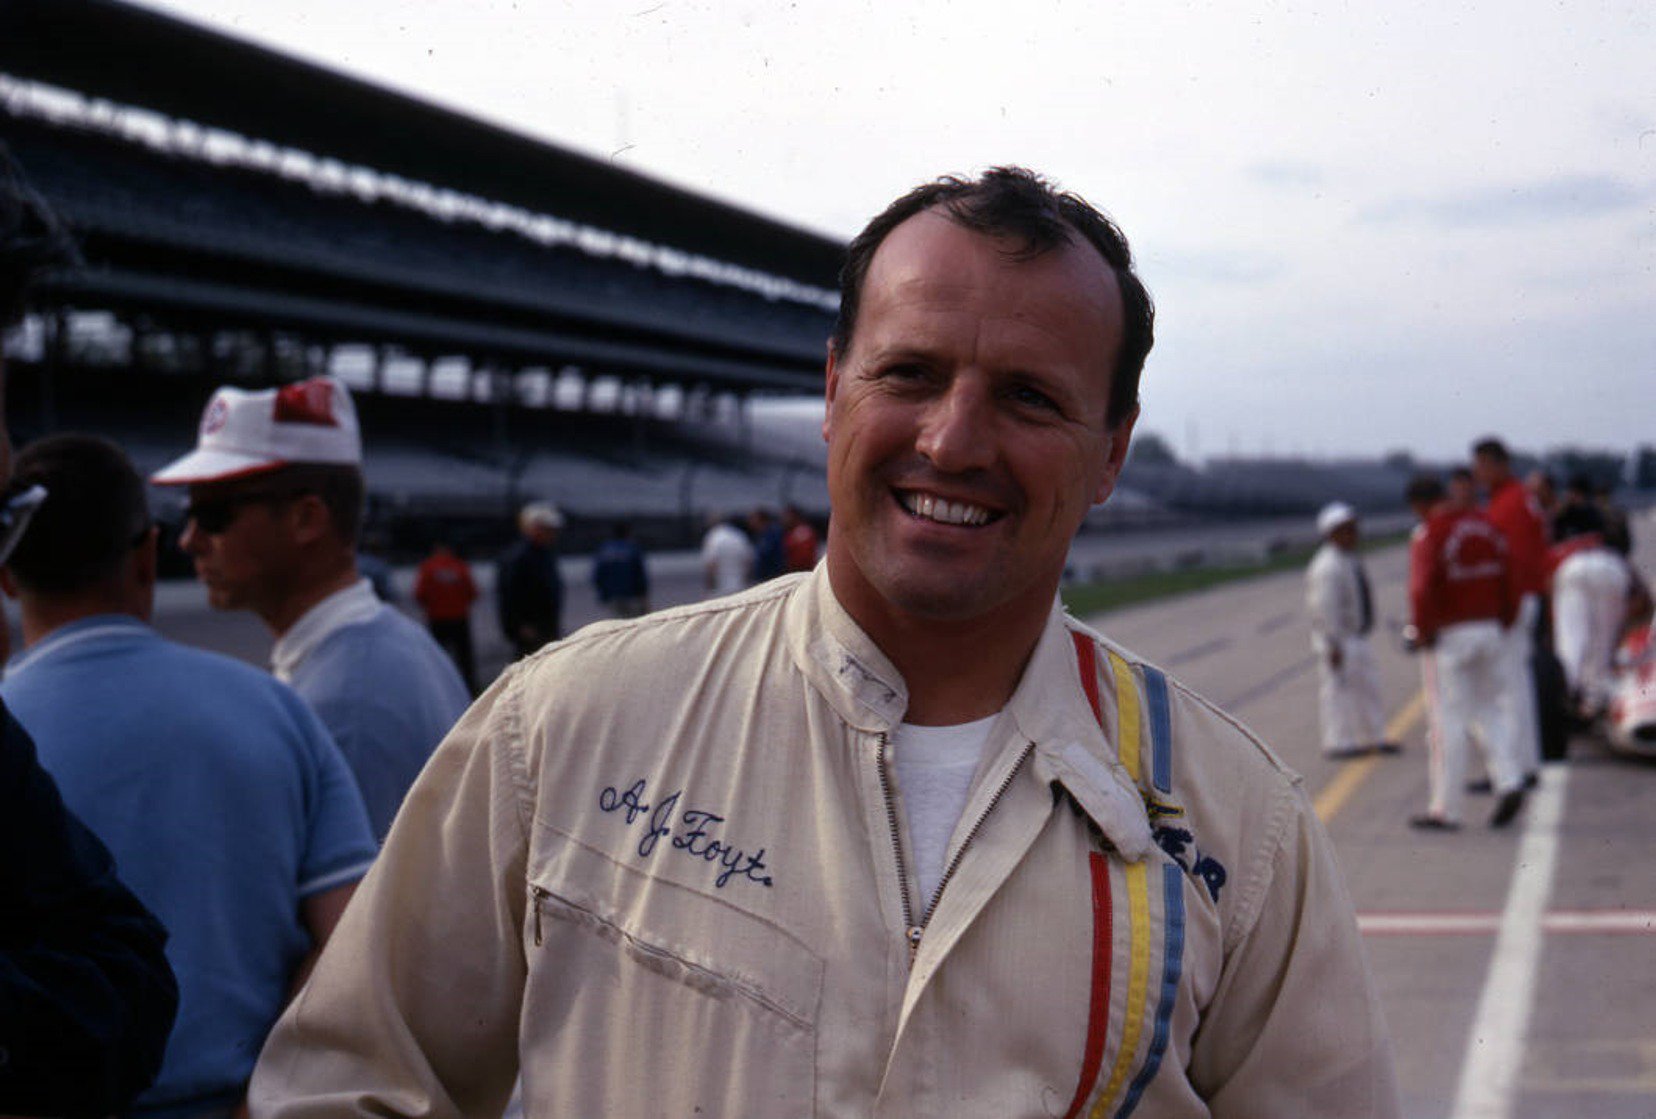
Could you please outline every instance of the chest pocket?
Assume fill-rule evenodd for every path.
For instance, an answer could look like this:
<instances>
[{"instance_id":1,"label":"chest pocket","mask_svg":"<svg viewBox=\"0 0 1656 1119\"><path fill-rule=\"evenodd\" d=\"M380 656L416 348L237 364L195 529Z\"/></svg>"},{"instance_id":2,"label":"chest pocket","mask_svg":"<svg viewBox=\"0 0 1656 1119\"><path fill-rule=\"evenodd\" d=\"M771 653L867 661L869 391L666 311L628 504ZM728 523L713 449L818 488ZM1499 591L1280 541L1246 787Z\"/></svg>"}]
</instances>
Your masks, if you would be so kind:
<instances>
[{"instance_id":1,"label":"chest pocket","mask_svg":"<svg viewBox=\"0 0 1656 1119\"><path fill-rule=\"evenodd\" d=\"M724 901L636 869L542 824L540 857L531 864L525 942L528 971L522 1020L524 1094L528 1114L811 1116L814 1100L818 1010L824 962L783 928Z\"/></svg>"}]
</instances>

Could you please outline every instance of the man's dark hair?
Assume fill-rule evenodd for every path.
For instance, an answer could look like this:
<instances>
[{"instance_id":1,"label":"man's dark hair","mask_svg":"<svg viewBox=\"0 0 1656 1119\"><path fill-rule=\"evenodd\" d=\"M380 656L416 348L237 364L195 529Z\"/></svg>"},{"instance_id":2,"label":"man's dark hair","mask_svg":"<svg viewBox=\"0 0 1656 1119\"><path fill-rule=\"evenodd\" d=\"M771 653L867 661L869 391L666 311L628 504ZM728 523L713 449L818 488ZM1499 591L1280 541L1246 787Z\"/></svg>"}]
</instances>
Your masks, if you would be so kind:
<instances>
[{"instance_id":1,"label":"man's dark hair","mask_svg":"<svg viewBox=\"0 0 1656 1119\"><path fill-rule=\"evenodd\" d=\"M1057 191L1038 175L1020 167L996 167L974 181L948 175L916 188L887 207L850 242L840 274L840 308L830 341L841 358L850 351L865 281L875 253L892 230L909 218L927 209L940 208L950 220L976 233L1018 242L1008 255L1017 260L1030 260L1074 241L1077 232L1096 249L1112 269L1121 292L1125 326L1111 379L1106 421L1112 427L1126 419L1137 404L1140 374L1154 340L1154 307L1148 291L1133 270L1131 252L1125 236L1112 220L1075 194Z\"/></svg>"},{"instance_id":2,"label":"man's dark hair","mask_svg":"<svg viewBox=\"0 0 1656 1119\"><path fill-rule=\"evenodd\" d=\"M1463 466L1458 466L1450 469L1449 476L1452 480L1464 482L1470 482L1474 481L1474 475L1470 468Z\"/></svg>"},{"instance_id":3,"label":"man's dark hair","mask_svg":"<svg viewBox=\"0 0 1656 1119\"><path fill-rule=\"evenodd\" d=\"M1405 502L1411 506L1423 504L1431 505L1443 500L1446 495L1445 487L1436 474L1418 474L1410 480L1404 491Z\"/></svg>"},{"instance_id":4,"label":"man's dark hair","mask_svg":"<svg viewBox=\"0 0 1656 1119\"><path fill-rule=\"evenodd\" d=\"M361 537L364 502L364 481L359 467L344 464L295 463L280 468L266 476L272 488L297 495L316 494L327 509L333 529L343 542L355 546Z\"/></svg>"},{"instance_id":5,"label":"man's dark hair","mask_svg":"<svg viewBox=\"0 0 1656 1119\"><path fill-rule=\"evenodd\" d=\"M1510 456L1505 444L1497 437L1488 437L1478 441L1473 445L1472 452L1475 457L1484 457L1498 463L1505 464L1510 463Z\"/></svg>"},{"instance_id":6,"label":"man's dark hair","mask_svg":"<svg viewBox=\"0 0 1656 1119\"><path fill-rule=\"evenodd\" d=\"M24 590L47 595L77 593L115 579L131 551L142 542L152 524L143 481L121 448L104 439L83 434L65 434L42 438L26 446L16 459L14 476L7 493L19 493L38 483L48 492L6 564Z\"/></svg>"},{"instance_id":7,"label":"man's dark hair","mask_svg":"<svg viewBox=\"0 0 1656 1119\"><path fill-rule=\"evenodd\" d=\"M12 326L21 315L28 286L38 272L50 266L72 264L78 259L73 242L48 205L28 184L4 145L0 143L0 330Z\"/></svg>"}]
</instances>

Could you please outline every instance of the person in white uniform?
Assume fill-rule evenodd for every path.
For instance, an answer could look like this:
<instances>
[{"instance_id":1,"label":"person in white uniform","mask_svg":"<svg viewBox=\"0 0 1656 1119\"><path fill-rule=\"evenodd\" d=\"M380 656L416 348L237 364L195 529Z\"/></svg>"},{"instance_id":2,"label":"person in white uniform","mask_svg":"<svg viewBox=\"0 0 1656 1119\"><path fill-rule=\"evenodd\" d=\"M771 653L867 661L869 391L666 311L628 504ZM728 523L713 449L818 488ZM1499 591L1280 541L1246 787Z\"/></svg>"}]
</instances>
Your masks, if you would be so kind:
<instances>
[{"instance_id":1,"label":"person in white uniform","mask_svg":"<svg viewBox=\"0 0 1656 1119\"><path fill-rule=\"evenodd\" d=\"M1325 756L1343 758L1374 751L1396 753L1400 746L1386 740L1378 665L1368 638L1374 619L1371 590L1357 548L1360 530L1355 509L1342 502L1333 502L1321 511L1316 524L1323 541L1307 571L1307 606L1319 675L1319 702Z\"/></svg>"},{"instance_id":2,"label":"person in white uniform","mask_svg":"<svg viewBox=\"0 0 1656 1119\"><path fill-rule=\"evenodd\" d=\"M1573 538L1554 550L1563 555L1552 576L1551 593L1554 644L1576 712L1584 718L1594 718L1608 707L1615 680L1615 651L1622 632L1632 575L1625 560L1595 533Z\"/></svg>"},{"instance_id":3,"label":"person in white uniform","mask_svg":"<svg viewBox=\"0 0 1656 1119\"><path fill-rule=\"evenodd\" d=\"M728 520L715 515L710 521L709 529L703 540L701 555L707 588L715 595L729 594L742 590L747 586L753 571L755 559L755 549L745 533Z\"/></svg>"}]
</instances>

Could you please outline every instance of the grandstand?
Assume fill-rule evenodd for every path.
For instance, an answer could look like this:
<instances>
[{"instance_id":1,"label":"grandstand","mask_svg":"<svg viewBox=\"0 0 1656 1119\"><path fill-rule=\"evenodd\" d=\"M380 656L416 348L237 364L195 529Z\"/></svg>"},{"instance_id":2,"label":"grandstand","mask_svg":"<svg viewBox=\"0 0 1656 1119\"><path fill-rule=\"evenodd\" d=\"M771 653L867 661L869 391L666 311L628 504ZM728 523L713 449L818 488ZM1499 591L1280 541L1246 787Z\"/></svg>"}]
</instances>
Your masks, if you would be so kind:
<instances>
[{"instance_id":1,"label":"grandstand","mask_svg":"<svg viewBox=\"0 0 1656 1119\"><path fill-rule=\"evenodd\" d=\"M187 447L203 400L217 383L269 384L330 370L354 385L364 423L371 503L394 531L401 521L486 521L498 527L516 502L538 496L563 503L581 524L623 515L694 524L702 511L791 498L826 512L820 465L755 444L745 417L754 396L819 394L823 342L831 324L840 242L118 0L11 0L0 8L0 134L81 240L85 265L48 277L23 348L13 358L13 420L21 436L70 426L114 436L150 467Z\"/></svg>"},{"instance_id":2,"label":"grandstand","mask_svg":"<svg viewBox=\"0 0 1656 1119\"><path fill-rule=\"evenodd\" d=\"M1300 458L1262 459L1227 457L1209 460L1201 469L1178 463L1142 463L1129 461L1121 484L1160 506L1194 515L1236 517L1310 514L1329 501L1342 500L1365 512L1396 510L1402 506L1401 495L1411 473L1411 466L1383 461L1310 462Z\"/></svg>"}]
</instances>

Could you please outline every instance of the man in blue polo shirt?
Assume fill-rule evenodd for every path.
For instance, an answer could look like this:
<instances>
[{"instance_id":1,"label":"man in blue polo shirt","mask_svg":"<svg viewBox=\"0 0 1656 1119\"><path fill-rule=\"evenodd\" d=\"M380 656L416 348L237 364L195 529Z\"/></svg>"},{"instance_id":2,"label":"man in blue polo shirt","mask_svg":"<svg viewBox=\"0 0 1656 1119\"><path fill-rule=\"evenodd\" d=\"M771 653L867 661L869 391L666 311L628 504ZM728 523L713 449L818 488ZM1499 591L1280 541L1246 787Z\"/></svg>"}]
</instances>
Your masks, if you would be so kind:
<instances>
[{"instance_id":1,"label":"man in blue polo shirt","mask_svg":"<svg viewBox=\"0 0 1656 1119\"><path fill-rule=\"evenodd\" d=\"M223 386L213 394L202 416L196 449L151 476L154 484L190 487L189 517L179 545L191 557L213 608L253 610L273 633L272 672L309 702L333 737L358 781L376 838L383 841L407 791L433 750L470 703L470 694L451 659L421 625L378 598L358 568L357 550L364 498L361 434L351 393L335 378L319 377L258 392Z\"/></svg>"},{"instance_id":2,"label":"man in blue polo shirt","mask_svg":"<svg viewBox=\"0 0 1656 1119\"><path fill-rule=\"evenodd\" d=\"M40 440L19 455L13 487L44 486L48 495L0 576L8 592L20 598L26 652L8 671L0 691L22 725L36 738L42 763L59 783L66 803L109 845L134 892L170 929L167 955L179 980L180 1009L159 1077L136 1105L145 1116L228 1116L239 1104L264 1037L319 951L376 851L361 799L343 758L314 713L290 689L249 665L167 641L149 627L156 567L156 532L148 513L142 481L119 448L101 439L69 435Z\"/></svg>"}]
</instances>

